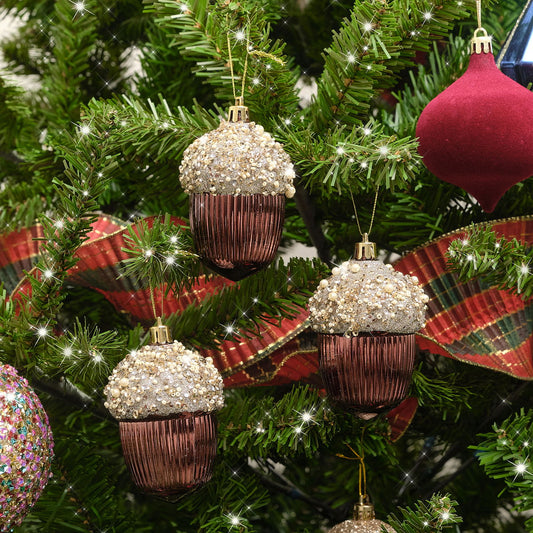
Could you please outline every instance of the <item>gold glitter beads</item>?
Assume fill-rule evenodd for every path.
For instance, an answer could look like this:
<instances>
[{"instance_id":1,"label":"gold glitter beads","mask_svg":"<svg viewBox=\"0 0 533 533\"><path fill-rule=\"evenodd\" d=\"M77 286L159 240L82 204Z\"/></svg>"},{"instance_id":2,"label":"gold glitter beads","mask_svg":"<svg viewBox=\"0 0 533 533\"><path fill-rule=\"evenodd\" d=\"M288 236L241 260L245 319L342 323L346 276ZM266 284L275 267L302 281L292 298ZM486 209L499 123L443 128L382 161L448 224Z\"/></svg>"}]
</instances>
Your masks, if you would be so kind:
<instances>
[{"instance_id":1,"label":"gold glitter beads","mask_svg":"<svg viewBox=\"0 0 533 533\"><path fill-rule=\"evenodd\" d=\"M183 188L188 194L201 193L243 195L253 194L294 196L293 180L296 175L289 156L263 127L252 122L234 122L222 121L218 128L205 134L196 140L185 150L180 167L180 181Z\"/></svg>"},{"instance_id":2,"label":"gold glitter beads","mask_svg":"<svg viewBox=\"0 0 533 533\"><path fill-rule=\"evenodd\" d=\"M404 334L417 332L424 326L427 297L414 277L395 271L390 265L386 265L379 261L362 261L350 260L332 269L332 275L326 280L322 280L314 294L309 301L310 318L313 329L321 333L349 335L356 335L362 332L382 332Z\"/></svg>"},{"instance_id":3,"label":"gold glitter beads","mask_svg":"<svg viewBox=\"0 0 533 533\"><path fill-rule=\"evenodd\" d=\"M210 412L220 409L224 405L222 377L215 367L211 358L205 358L176 341L166 344L145 346L136 352L129 353L115 368L104 391L107 398L105 405L117 420L136 420L157 417L165 417L179 413Z\"/></svg>"},{"instance_id":4,"label":"gold glitter beads","mask_svg":"<svg viewBox=\"0 0 533 533\"><path fill-rule=\"evenodd\" d=\"M380 520L374 519L369 520L348 520L337 525L332 528L328 533L381 533L384 526L389 533L394 533L394 530L387 524Z\"/></svg>"}]
</instances>

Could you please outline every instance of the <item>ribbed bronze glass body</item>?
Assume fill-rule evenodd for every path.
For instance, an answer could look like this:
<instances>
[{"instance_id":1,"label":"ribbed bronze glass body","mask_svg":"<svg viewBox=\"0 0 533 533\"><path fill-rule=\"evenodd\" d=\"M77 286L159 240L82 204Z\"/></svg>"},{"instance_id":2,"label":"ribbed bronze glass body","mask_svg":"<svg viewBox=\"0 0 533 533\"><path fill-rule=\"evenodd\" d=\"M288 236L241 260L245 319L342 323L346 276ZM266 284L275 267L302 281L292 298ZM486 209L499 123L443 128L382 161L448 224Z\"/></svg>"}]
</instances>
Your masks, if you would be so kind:
<instances>
[{"instance_id":1,"label":"ribbed bronze glass body","mask_svg":"<svg viewBox=\"0 0 533 533\"><path fill-rule=\"evenodd\" d=\"M346 336L338 334L327 334L319 333L318 338L320 372L329 397L343 408L356 412L363 418L370 418L381 412L394 407L404 399L408 391L414 366L415 354L415 334L361 333L356 336Z\"/></svg>"},{"instance_id":2,"label":"ribbed bronze glass body","mask_svg":"<svg viewBox=\"0 0 533 533\"><path fill-rule=\"evenodd\" d=\"M190 222L196 250L208 267L231 280L237 281L254 273L270 264L275 256L281 239L284 220L285 196L256 194L248 195L217 195L206 193L191 194L190 205Z\"/></svg>"},{"instance_id":3,"label":"ribbed bronze glass body","mask_svg":"<svg viewBox=\"0 0 533 533\"><path fill-rule=\"evenodd\" d=\"M170 418L127 421L120 421L119 425L124 457L135 484L144 492L163 497L171 497L193 489L208 482L212 476L213 465L216 454L216 419L214 413L183 413Z\"/></svg>"}]
</instances>

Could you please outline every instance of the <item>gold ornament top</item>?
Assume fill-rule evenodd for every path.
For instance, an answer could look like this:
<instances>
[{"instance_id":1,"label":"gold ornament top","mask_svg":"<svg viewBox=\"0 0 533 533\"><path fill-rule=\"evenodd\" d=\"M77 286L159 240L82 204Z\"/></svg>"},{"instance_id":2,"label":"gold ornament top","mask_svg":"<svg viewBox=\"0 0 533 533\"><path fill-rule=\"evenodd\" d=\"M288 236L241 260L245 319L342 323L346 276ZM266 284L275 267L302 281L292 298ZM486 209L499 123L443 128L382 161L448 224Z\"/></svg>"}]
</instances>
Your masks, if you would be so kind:
<instances>
[{"instance_id":1,"label":"gold ornament top","mask_svg":"<svg viewBox=\"0 0 533 533\"><path fill-rule=\"evenodd\" d=\"M169 328L165 325L163 325L160 317L157 317L156 325L150 328L151 342L153 344L164 344L171 343L172 339Z\"/></svg>"},{"instance_id":2,"label":"gold ornament top","mask_svg":"<svg viewBox=\"0 0 533 533\"><path fill-rule=\"evenodd\" d=\"M181 343L176 341L168 344L158 344L145 346L136 352L129 353L115 368L104 390L106 397L105 406L117 420L136 420L157 417L164 417L186 412L212 412L224 406L222 377L210 357L204 358L198 352L188 349Z\"/></svg>"},{"instance_id":3,"label":"gold ornament top","mask_svg":"<svg viewBox=\"0 0 533 533\"><path fill-rule=\"evenodd\" d=\"M236 97L235 105L230 107L228 115L228 122L249 122L250 118L249 115L249 111L248 107L244 105L244 101L243 97Z\"/></svg>"},{"instance_id":4,"label":"gold ornament top","mask_svg":"<svg viewBox=\"0 0 533 533\"><path fill-rule=\"evenodd\" d=\"M483 28L480 27L475 30L474 35L470 42L470 53L473 54L489 53L493 53L492 42L492 37L488 35L487 31ZM478 31L482 33L482 35L478 35Z\"/></svg>"},{"instance_id":5,"label":"gold ornament top","mask_svg":"<svg viewBox=\"0 0 533 533\"><path fill-rule=\"evenodd\" d=\"M360 496L360 501L355 505L354 510L354 520L371 520L375 518L375 513L373 504L366 502L363 496Z\"/></svg>"},{"instance_id":6,"label":"gold ornament top","mask_svg":"<svg viewBox=\"0 0 533 533\"><path fill-rule=\"evenodd\" d=\"M364 232L362 242L356 243L356 246L354 255L354 259L359 260L368 260L375 259L376 255L376 246L374 242L369 242L367 233Z\"/></svg>"},{"instance_id":7,"label":"gold ornament top","mask_svg":"<svg viewBox=\"0 0 533 533\"><path fill-rule=\"evenodd\" d=\"M423 327L425 322L426 303L429 299L420 286L415 276L405 275L380 261L370 260L360 261L350 260L333 269L330 277L322 280L309 302L310 322L314 330L323 333L333 334L356 335L361 332L379 332L403 334L415 333Z\"/></svg>"}]
</instances>

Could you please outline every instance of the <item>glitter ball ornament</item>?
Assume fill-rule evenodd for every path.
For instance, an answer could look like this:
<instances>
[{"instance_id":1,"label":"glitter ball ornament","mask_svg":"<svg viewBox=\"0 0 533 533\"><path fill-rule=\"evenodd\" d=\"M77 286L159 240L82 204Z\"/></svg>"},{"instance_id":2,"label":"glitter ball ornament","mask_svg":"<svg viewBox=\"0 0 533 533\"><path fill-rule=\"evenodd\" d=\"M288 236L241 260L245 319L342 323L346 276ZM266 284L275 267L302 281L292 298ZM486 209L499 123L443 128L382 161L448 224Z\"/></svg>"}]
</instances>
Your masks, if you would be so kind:
<instances>
[{"instance_id":1,"label":"glitter ball ornament","mask_svg":"<svg viewBox=\"0 0 533 533\"><path fill-rule=\"evenodd\" d=\"M17 373L16 369L8 365L0 365L0 509L0 531L5 532L20 524L40 496L51 475L51 463L53 456L53 439L47 416L38 397L29 386L28 382Z\"/></svg>"},{"instance_id":2,"label":"glitter ball ornament","mask_svg":"<svg viewBox=\"0 0 533 533\"><path fill-rule=\"evenodd\" d=\"M382 528L383 528L390 533L395 533L395 530L391 526L380 520L375 519L374 508L371 504L365 503L361 500L354 508L354 518L343 522L330 529L329 533L382 533Z\"/></svg>"},{"instance_id":3,"label":"glitter ball ornament","mask_svg":"<svg viewBox=\"0 0 533 533\"><path fill-rule=\"evenodd\" d=\"M207 133L195 141L185 150L180 168L180 181L185 191L191 195L190 208L190 222L196 249L206 265L223 276L235 281L243 278L267 266L274 258L281 239L284 217L285 197L292 197L295 192L293 181L295 174L293 166L287 153L260 125L248 121L248 109L242 105L242 99L238 97L236 105L231 107L228 121L223 121L218 128Z\"/></svg>"},{"instance_id":4,"label":"glitter ball ornament","mask_svg":"<svg viewBox=\"0 0 533 533\"><path fill-rule=\"evenodd\" d=\"M413 369L415 354L415 344L414 333L424 326L427 297L414 277L397 272L390 266L374 259L373 243L368 243L365 233L365 242L359 244L360 250L365 250L368 260L350 260L333 269L331 278L322 280L309 302L311 327L318 332L319 366L326 390L331 399L345 408L354 411L363 418L369 418L398 404L407 393ZM363 257L360 252L356 257Z\"/></svg>"},{"instance_id":5,"label":"glitter ball ornament","mask_svg":"<svg viewBox=\"0 0 533 533\"><path fill-rule=\"evenodd\" d=\"M470 62L467 71L456 81L427 105L417 122L416 135L419 139L419 151L427 168L440 179L458 186L474 196L485 211L492 212L500 198L513 185L533 175L533 94L528 90L501 73L495 64L490 39L483 28L476 30L485 34L480 36L475 35L472 41Z\"/></svg>"},{"instance_id":6,"label":"glitter ball ornament","mask_svg":"<svg viewBox=\"0 0 533 533\"><path fill-rule=\"evenodd\" d=\"M143 491L164 497L171 497L195 488L207 482L211 477L216 451L216 420L213 412L223 406L223 384L221 376L210 358L205 358L178 342L171 342L168 330L158 319L158 326L151 329L153 343L129 354L115 368L104 391L107 399L105 405L114 417L118 419L124 456L134 481Z\"/></svg>"}]
</instances>

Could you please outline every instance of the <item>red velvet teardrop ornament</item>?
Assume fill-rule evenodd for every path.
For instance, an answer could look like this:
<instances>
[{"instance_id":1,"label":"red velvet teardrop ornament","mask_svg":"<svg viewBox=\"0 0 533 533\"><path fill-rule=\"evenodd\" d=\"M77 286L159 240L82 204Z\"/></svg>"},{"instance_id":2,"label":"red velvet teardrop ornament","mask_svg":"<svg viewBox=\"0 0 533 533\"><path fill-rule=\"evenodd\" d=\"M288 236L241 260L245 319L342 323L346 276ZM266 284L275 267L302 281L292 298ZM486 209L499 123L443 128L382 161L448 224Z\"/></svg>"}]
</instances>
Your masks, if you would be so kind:
<instances>
[{"instance_id":1,"label":"red velvet teardrop ornament","mask_svg":"<svg viewBox=\"0 0 533 533\"><path fill-rule=\"evenodd\" d=\"M486 212L492 212L503 194L513 185L533 175L533 94L529 91L500 72L497 67L492 53L481 52L471 54L469 66L465 74L429 103L420 116L415 133L419 139L419 151L427 168L442 180L459 186L474 196Z\"/></svg>"}]
</instances>

